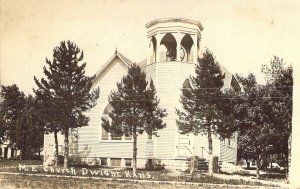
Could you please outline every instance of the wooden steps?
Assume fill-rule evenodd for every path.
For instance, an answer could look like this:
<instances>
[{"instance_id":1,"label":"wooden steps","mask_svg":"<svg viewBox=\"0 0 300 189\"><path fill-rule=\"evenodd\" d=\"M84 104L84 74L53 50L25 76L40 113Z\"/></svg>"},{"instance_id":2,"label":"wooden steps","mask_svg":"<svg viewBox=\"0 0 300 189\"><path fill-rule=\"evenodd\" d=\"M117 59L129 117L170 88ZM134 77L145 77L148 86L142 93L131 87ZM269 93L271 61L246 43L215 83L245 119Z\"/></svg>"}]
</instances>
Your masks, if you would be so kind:
<instances>
[{"instance_id":1,"label":"wooden steps","mask_svg":"<svg viewBox=\"0 0 300 189\"><path fill-rule=\"evenodd\" d=\"M202 171L207 172L208 170L208 161L205 159L199 158L198 161L198 171Z\"/></svg>"}]
</instances>

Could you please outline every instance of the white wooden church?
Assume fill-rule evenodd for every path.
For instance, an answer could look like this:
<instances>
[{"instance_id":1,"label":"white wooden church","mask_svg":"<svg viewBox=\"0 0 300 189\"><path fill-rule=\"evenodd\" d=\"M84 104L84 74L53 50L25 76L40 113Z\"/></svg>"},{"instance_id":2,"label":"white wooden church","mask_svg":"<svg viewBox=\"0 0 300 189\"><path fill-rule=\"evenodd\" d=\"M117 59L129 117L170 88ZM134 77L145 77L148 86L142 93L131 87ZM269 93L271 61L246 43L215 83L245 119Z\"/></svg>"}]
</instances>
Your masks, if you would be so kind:
<instances>
[{"instance_id":1,"label":"white wooden church","mask_svg":"<svg viewBox=\"0 0 300 189\"><path fill-rule=\"evenodd\" d=\"M146 24L148 41L148 53L146 59L137 63L146 74L148 80L152 79L157 90L157 95L160 100L160 106L166 109L168 115L163 119L167 125L166 128L158 131L159 137L149 136L145 133L138 136L137 145L137 166L142 168L146 166L147 162L163 165L167 168L178 169L182 169L187 158L194 156L198 156L199 158L208 159L208 144L206 136L190 134L188 135L183 135L178 132L178 128L176 124L177 115L174 110L181 107L180 100L181 89L189 76L195 74L195 66L197 63L197 58L201 56L200 46L201 42L201 33L203 29L202 24L198 21L187 19L178 18L174 19L156 19ZM132 158L132 149L133 141L131 137L116 137L111 134L106 132L101 126L101 118L107 117L110 110L108 98L111 91L116 88L116 82L121 80L122 77L127 74L127 69L134 62L116 50L112 57L106 62L96 74L94 82L94 87L100 87L101 92L96 106L86 114L90 117L89 125L73 131L70 137L70 156L75 161L79 161L94 165L99 165L113 167L124 167L131 166ZM218 157L219 161L236 163L237 157L237 133L231 138L219 141L218 137L213 138L213 156ZM54 149L54 136L46 133L45 138L44 163L48 164L53 157ZM232 74L222 67L223 72L225 73L224 88L233 88L239 90L240 88L237 82ZM63 154L63 137L59 137L60 154Z\"/></svg>"}]
</instances>

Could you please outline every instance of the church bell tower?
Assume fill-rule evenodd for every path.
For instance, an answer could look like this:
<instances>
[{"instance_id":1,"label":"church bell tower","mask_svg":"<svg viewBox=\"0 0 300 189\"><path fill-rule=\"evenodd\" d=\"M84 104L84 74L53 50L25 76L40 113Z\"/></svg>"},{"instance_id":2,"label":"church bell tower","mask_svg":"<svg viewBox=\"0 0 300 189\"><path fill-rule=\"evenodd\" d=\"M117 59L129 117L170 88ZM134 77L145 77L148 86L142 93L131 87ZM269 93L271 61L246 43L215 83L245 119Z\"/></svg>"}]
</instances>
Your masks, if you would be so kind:
<instances>
[{"instance_id":1,"label":"church bell tower","mask_svg":"<svg viewBox=\"0 0 300 189\"><path fill-rule=\"evenodd\" d=\"M154 156L168 158L172 159L181 156L191 156L193 153L193 141L190 136L183 135L179 134L176 120L178 117L175 111L182 106L179 101L182 87L189 77L195 73L195 66L200 53L200 48L201 32L203 29L202 24L198 21L188 19L176 18L170 18L166 19L156 19L146 24L148 43L147 65L146 70L148 80L152 79L155 85L157 91L157 95L160 100L160 105L162 108L166 108L168 116L164 120L167 125L167 127L159 132L160 137L155 139L154 150ZM185 145L184 149L181 148Z\"/></svg>"}]
</instances>

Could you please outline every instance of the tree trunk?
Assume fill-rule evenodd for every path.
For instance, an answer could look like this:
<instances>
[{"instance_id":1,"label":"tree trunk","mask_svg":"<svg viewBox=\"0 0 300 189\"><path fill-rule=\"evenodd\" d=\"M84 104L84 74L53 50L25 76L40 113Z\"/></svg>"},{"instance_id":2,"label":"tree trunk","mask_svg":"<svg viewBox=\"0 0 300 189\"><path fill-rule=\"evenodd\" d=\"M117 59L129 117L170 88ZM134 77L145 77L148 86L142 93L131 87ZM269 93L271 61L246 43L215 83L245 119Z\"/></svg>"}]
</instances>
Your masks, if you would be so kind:
<instances>
[{"instance_id":1,"label":"tree trunk","mask_svg":"<svg viewBox=\"0 0 300 189\"><path fill-rule=\"evenodd\" d=\"M208 148L209 162L208 173L209 175L213 175L213 154L212 156L213 152L212 139L212 134L210 128L207 130L208 134Z\"/></svg>"},{"instance_id":2,"label":"tree trunk","mask_svg":"<svg viewBox=\"0 0 300 189\"><path fill-rule=\"evenodd\" d=\"M260 156L262 155L258 155L257 159L256 160L257 162L256 163L257 167L256 172L256 177L259 178L260 178L260 163L261 159Z\"/></svg>"},{"instance_id":3,"label":"tree trunk","mask_svg":"<svg viewBox=\"0 0 300 189\"><path fill-rule=\"evenodd\" d=\"M69 129L65 129L65 133L64 144L65 148L64 151L64 168L68 168L69 148L69 138L68 140L69 133Z\"/></svg>"},{"instance_id":4,"label":"tree trunk","mask_svg":"<svg viewBox=\"0 0 300 189\"><path fill-rule=\"evenodd\" d=\"M137 135L135 130L134 128L133 137L133 174L135 177L136 173L137 165L137 159L136 161L137 157Z\"/></svg>"},{"instance_id":5,"label":"tree trunk","mask_svg":"<svg viewBox=\"0 0 300 189\"><path fill-rule=\"evenodd\" d=\"M54 161L54 165L57 166L58 166L58 144L57 131L54 131L55 145Z\"/></svg>"},{"instance_id":6,"label":"tree trunk","mask_svg":"<svg viewBox=\"0 0 300 189\"><path fill-rule=\"evenodd\" d=\"M192 156L191 159L191 163L190 174L192 174L193 175L197 169L198 161L198 156Z\"/></svg>"},{"instance_id":7,"label":"tree trunk","mask_svg":"<svg viewBox=\"0 0 300 189\"><path fill-rule=\"evenodd\" d=\"M286 176L287 180L290 181L289 175L291 167L290 164L291 166L291 146L292 138L292 134L290 134L288 141L288 155L287 153L288 157L287 157Z\"/></svg>"},{"instance_id":8,"label":"tree trunk","mask_svg":"<svg viewBox=\"0 0 300 189\"><path fill-rule=\"evenodd\" d=\"M23 151L24 150L20 149L20 159L23 160ZM8 152L8 151L7 150L7 152ZM7 159L7 158L6 157L6 159Z\"/></svg>"}]
</instances>

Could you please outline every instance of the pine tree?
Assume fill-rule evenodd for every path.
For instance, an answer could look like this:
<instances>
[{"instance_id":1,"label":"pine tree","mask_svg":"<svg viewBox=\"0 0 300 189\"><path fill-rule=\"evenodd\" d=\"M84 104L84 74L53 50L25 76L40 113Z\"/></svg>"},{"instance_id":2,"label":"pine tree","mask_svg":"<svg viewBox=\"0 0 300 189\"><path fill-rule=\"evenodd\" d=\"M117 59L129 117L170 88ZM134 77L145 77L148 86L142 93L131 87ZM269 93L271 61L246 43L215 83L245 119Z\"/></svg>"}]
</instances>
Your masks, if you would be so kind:
<instances>
[{"instance_id":1,"label":"pine tree","mask_svg":"<svg viewBox=\"0 0 300 189\"><path fill-rule=\"evenodd\" d=\"M112 134L119 136L125 135L126 136L133 136L133 174L136 175L136 171L137 145L137 137L145 132L149 135L153 135L157 136L157 130L162 129L166 126L163 122L162 118L166 116L166 110L159 107L159 101L156 96L156 91L154 85L152 81L148 84L145 73L141 71L140 67L135 64L128 69L128 74L122 78L121 82L117 82L117 90L111 92L109 99L110 105L112 106L112 110L109 114L111 121L104 119L101 120L103 121L102 125L104 129Z\"/></svg>"},{"instance_id":2,"label":"pine tree","mask_svg":"<svg viewBox=\"0 0 300 189\"><path fill-rule=\"evenodd\" d=\"M213 54L207 49L202 59L198 59L198 64L195 70L196 75L190 77L190 84L183 88L180 102L182 103L182 110L178 109L176 111L179 117L180 118L176 121L179 129L182 134L190 133L207 135L208 143L208 151L210 160L209 163L209 174L212 174L212 155L213 151L212 138L212 134L223 137L229 137L235 129L227 129L228 124L233 122L233 117L230 113L231 108L230 103L226 102L226 97L222 89L225 76L221 71L219 64L215 60Z\"/></svg>"},{"instance_id":3,"label":"pine tree","mask_svg":"<svg viewBox=\"0 0 300 189\"><path fill-rule=\"evenodd\" d=\"M51 61L46 58L46 62L49 67L43 69L46 79L42 78L41 81L34 77L35 82L39 88L33 92L35 92L39 101L46 101L49 96L49 102L40 102L44 105L48 105L48 114L55 112L50 119L45 119L48 129L55 132L58 131L64 134L64 167L68 167L69 145L69 129L76 128L88 125L89 118L82 114L96 105L96 102L99 96L99 89L96 89L90 92L92 85L92 81L94 77L85 76L85 71L86 63L81 63L83 59L83 53L73 42L67 41L68 42L62 41L59 46L54 48L53 53L53 60Z\"/></svg>"}]
</instances>

